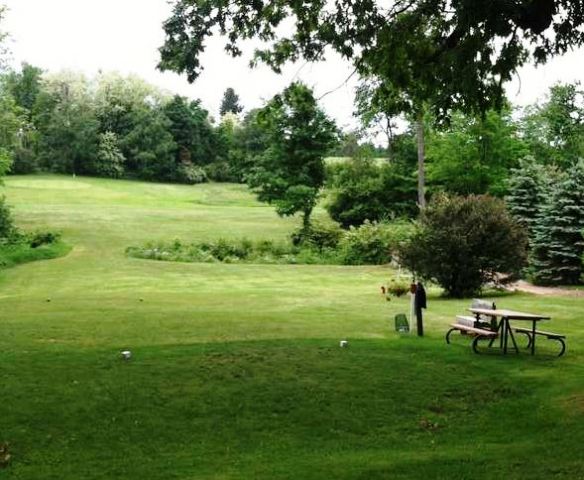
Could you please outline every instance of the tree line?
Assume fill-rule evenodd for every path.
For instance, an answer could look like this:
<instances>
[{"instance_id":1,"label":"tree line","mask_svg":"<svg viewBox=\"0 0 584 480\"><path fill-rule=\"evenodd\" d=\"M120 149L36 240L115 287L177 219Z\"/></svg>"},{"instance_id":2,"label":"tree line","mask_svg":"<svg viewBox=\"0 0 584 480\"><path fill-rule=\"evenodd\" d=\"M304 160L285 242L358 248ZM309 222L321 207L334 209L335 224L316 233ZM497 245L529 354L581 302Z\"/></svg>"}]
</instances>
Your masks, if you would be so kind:
<instances>
[{"instance_id":1,"label":"tree line","mask_svg":"<svg viewBox=\"0 0 584 480\"><path fill-rule=\"evenodd\" d=\"M170 94L134 76L125 77L116 73L100 74L91 80L73 71L46 75L41 69L24 63L20 71L9 71L0 77L0 143L2 163L6 171L10 159L10 173L23 174L41 171L80 175L92 175L116 178L135 178L154 181L186 183L198 183L211 178L237 180L237 174L226 172L231 129L229 113L242 111L237 96L232 89L226 92L221 109L225 112L224 120L215 126L209 114L202 106L200 101Z\"/></svg>"}]
</instances>

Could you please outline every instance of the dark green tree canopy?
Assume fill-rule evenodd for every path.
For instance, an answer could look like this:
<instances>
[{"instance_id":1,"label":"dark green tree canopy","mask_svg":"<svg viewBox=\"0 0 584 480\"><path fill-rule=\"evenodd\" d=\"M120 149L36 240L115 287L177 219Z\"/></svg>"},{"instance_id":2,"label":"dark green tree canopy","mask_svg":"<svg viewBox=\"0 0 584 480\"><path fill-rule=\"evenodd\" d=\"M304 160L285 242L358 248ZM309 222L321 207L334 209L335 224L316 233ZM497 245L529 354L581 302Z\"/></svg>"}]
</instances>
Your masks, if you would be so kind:
<instances>
[{"instance_id":1,"label":"dark green tree canopy","mask_svg":"<svg viewBox=\"0 0 584 480\"><path fill-rule=\"evenodd\" d=\"M256 166L249 178L250 186L255 189L259 199L275 205L278 215L289 216L302 211L305 228L309 226L309 219L325 180L324 158L336 141L336 127L318 106L311 90L303 84L293 83L280 94L275 96L258 114L259 125L265 132L266 150L258 157Z\"/></svg>"},{"instance_id":2,"label":"dark green tree canopy","mask_svg":"<svg viewBox=\"0 0 584 480\"><path fill-rule=\"evenodd\" d=\"M233 88L229 87L224 93L220 109L221 116L225 115L225 114L230 112L237 115L243 111L243 107L239 103L239 96L235 92Z\"/></svg>"},{"instance_id":3,"label":"dark green tree canopy","mask_svg":"<svg viewBox=\"0 0 584 480\"><path fill-rule=\"evenodd\" d=\"M160 68L187 74L190 81L194 80L202 71L200 57L208 37L217 33L226 37L226 50L234 56L242 55L241 42L254 37L265 42L265 48L256 51L253 61L263 61L277 71L286 62L303 58L310 61L323 60L327 46L353 62L362 77L383 78L381 88L389 89L387 93L408 91L410 96L425 99L430 95L439 118L454 108L483 111L503 98L503 83L511 78L514 71L531 57L541 63L584 42L584 0L397 0L390 2L367 0L318 0L309 2L248 0L176 0L172 15L165 23L166 41L161 50ZM284 22L294 24L291 35L282 34ZM414 98L396 98L397 102L416 103ZM399 105L398 110L405 110L404 105Z\"/></svg>"}]
</instances>

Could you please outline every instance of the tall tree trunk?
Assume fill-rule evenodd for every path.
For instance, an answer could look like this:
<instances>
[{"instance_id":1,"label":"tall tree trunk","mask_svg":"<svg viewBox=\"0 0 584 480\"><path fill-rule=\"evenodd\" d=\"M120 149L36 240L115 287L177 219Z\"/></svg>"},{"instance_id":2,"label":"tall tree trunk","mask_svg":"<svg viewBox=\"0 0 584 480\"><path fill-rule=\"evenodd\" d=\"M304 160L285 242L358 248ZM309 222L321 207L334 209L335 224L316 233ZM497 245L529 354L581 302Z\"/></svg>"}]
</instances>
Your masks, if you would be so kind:
<instances>
[{"instance_id":1,"label":"tall tree trunk","mask_svg":"<svg viewBox=\"0 0 584 480\"><path fill-rule=\"evenodd\" d=\"M417 115L416 123L417 131L417 145L418 167L418 204L421 209L426 208L425 187L425 139L424 114L422 109L420 109Z\"/></svg>"}]
</instances>

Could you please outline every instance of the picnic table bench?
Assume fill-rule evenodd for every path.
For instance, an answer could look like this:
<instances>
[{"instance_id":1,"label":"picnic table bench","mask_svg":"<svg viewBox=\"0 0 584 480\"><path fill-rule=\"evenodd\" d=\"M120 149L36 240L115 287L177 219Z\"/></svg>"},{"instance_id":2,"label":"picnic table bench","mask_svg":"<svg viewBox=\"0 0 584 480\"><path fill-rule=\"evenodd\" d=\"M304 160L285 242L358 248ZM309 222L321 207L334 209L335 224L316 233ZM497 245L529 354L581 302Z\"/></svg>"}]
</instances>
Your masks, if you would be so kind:
<instances>
[{"instance_id":1,"label":"picnic table bench","mask_svg":"<svg viewBox=\"0 0 584 480\"><path fill-rule=\"evenodd\" d=\"M531 348L533 341L533 335L540 335L545 337L550 340L554 340L558 341L561 345L561 350L557 357L562 356L565 352L566 348L566 344L565 342L566 336L561 334L539 330L535 330L523 327L514 327L514 331L520 333L526 334L528 338L528 344L526 348Z\"/></svg>"},{"instance_id":2,"label":"picnic table bench","mask_svg":"<svg viewBox=\"0 0 584 480\"><path fill-rule=\"evenodd\" d=\"M513 332L525 334L528 338L527 348L531 350L531 354L535 355L535 339L537 335L558 341L561 345L561 350L557 357L564 355L566 348L565 335L536 329L536 323L543 320L549 320L551 317L509 310L498 310L494 303L474 299L469 311L475 315L473 317L460 315L456 317L456 323L451 324L446 336L446 342L450 344L450 336L453 331L459 331L463 334L475 335L472 345L473 351L480 353L477 348L479 340L488 339L490 348L498 337L503 355L507 353L509 339L511 339L512 345L518 354L519 350ZM509 320L532 321L532 328L516 327L511 327ZM497 323L497 318L501 319Z\"/></svg>"}]
</instances>

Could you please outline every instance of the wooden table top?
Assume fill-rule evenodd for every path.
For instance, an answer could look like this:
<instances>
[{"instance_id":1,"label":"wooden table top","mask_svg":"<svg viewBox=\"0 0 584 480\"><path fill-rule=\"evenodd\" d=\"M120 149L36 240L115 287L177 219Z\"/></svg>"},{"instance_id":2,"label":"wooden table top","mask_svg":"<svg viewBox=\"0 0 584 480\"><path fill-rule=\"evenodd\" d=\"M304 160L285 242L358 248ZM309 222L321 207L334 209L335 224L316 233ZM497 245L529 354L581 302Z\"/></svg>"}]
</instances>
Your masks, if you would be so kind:
<instances>
[{"instance_id":1,"label":"wooden table top","mask_svg":"<svg viewBox=\"0 0 584 480\"><path fill-rule=\"evenodd\" d=\"M509 319L518 320L549 320L551 317L542 315L522 312L504 309L500 309L492 310L494 309L474 308L467 309L473 313L478 314L494 317L504 317Z\"/></svg>"}]
</instances>

